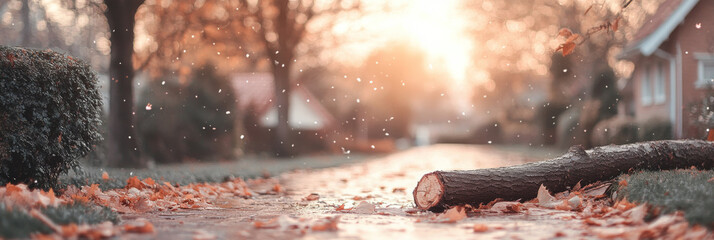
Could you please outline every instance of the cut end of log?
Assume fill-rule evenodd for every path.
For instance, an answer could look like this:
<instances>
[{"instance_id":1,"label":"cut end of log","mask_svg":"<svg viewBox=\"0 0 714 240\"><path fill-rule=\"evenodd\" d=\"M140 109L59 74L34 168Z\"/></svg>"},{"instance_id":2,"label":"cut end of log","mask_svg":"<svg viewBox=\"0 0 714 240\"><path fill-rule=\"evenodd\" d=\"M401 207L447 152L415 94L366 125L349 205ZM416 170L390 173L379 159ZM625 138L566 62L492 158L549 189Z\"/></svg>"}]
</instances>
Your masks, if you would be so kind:
<instances>
[{"instance_id":1,"label":"cut end of log","mask_svg":"<svg viewBox=\"0 0 714 240\"><path fill-rule=\"evenodd\" d=\"M414 190L413 194L414 198L417 208L425 210L429 209L438 205L443 196L444 192L444 186L442 182L438 177L436 172L432 172L423 176L419 182Z\"/></svg>"}]
</instances>

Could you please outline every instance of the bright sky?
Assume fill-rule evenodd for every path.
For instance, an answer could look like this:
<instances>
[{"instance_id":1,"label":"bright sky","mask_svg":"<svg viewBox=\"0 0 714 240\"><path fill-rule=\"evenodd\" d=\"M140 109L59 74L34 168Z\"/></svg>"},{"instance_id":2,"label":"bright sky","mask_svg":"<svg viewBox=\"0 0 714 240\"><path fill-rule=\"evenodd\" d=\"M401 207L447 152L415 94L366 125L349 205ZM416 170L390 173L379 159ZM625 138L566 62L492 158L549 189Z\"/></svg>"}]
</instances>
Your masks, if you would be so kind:
<instances>
[{"instance_id":1,"label":"bright sky","mask_svg":"<svg viewBox=\"0 0 714 240\"><path fill-rule=\"evenodd\" d=\"M404 41L420 47L428 56L435 68L440 64L447 67L448 72L456 78L463 79L466 68L470 66L470 57L472 53L473 43L472 37L466 27L469 20L465 14L460 11L460 1L454 0L433 1L429 0L412 0L390 1L388 4L391 9L386 14L379 11L386 4L382 1L367 0L363 1L364 17L356 21L352 21L338 26L336 32L344 31L346 36L355 33L353 29L359 29L359 34L370 35L369 42L362 42L353 49L368 50L360 54L369 55L369 49L391 41Z\"/></svg>"},{"instance_id":2,"label":"bright sky","mask_svg":"<svg viewBox=\"0 0 714 240\"><path fill-rule=\"evenodd\" d=\"M381 47L386 43L398 41L407 42L427 54L427 66L414 66L438 69L444 69L448 72L451 82L446 84L452 94L461 96L465 100L470 100L462 96L470 94L472 84L481 82L488 78L487 73L472 69L473 65L471 58L474 48L473 33L468 31L467 26L470 20L466 11L461 11L463 8L460 0L444 0L440 1L426 0L408 0L392 1L385 3L383 1L367 0L362 2L364 16L360 19L338 24L335 28L336 34L349 37L359 34L361 39L366 40L344 45L342 50L347 52L352 57L353 64L359 64L375 49ZM380 12L386 3L391 8L387 13ZM338 52L339 56L344 56Z\"/></svg>"}]
</instances>

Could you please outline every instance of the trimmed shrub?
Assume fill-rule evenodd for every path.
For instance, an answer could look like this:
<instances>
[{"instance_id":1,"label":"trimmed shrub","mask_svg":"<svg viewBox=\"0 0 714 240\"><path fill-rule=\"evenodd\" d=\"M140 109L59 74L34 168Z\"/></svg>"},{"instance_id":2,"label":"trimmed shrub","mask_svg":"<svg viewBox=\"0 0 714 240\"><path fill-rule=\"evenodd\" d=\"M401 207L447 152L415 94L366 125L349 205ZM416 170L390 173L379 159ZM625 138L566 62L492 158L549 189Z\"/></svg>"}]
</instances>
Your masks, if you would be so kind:
<instances>
[{"instance_id":1,"label":"trimmed shrub","mask_svg":"<svg viewBox=\"0 0 714 240\"><path fill-rule=\"evenodd\" d=\"M60 174L66 173L69 169L78 167L78 159L88 153L101 138L98 130L101 99L96 85L97 79L89 65L72 57L47 50L43 51L0 46L0 186L9 183L25 183L32 187L49 188L55 185Z\"/></svg>"},{"instance_id":2,"label":"trimmed shrub","mask_svg":"<svg viewBox=\"0 0 714 240\"><path fill-rule=\"evenodd\" d=\"M661 140L672 139L672 124L668 120L656 119L652 119L654 120L647 121L640 123L640 129L638 139L640 141L650 141Z\"/></svg>"},{"instance_id":3,"label":"trimmed shrub","mask_svg":"<svg viewBox=\"0 0 714 240\"><path fill-rule=\"evenodd\" d=\"M204 160L230 159L235 157L235 132L236 99L232 86L227 78L218 75L213 66L209 65L196 70L189 84L181 86L175 78L165 77L152 83L142 95L137 107L138 127L142 146L145 152L157 162L161 163L180 162L193 159ZM145 110L147 104L151 104L151 110Z\"/></svg>"},{"instance_id":4,"label":"trimmed shrub","mask_svg":"<svg viewBox=\"0 0 714 240\"><path fill-rule=\"evenodd\" d=\"M558 102L554 101L552 102L548 101L541 104L543 107L538 109L536 120L541 130L541 141L543 144L552 145L557 143L557 120L561 114L567 110L565 104Z\"/></svg>"},{"instance_id":5,"label":"trimmed shrub","mask_svg":"<svg viewBox=\"0 0 714 240\"><path fill-rule=\"evenodd\" d=\"M623 144L637 142L638 138L638 126L634 119L625 117L614 117L599 122L594 128L592 132L592 140L593 146L600 146L612 144Z\"/></svg>"},{"instance_id":6,"label":"trimmed shrub","mask_svg":"<svg viewBox=\"0 0 714 240\"><path fill-rule=\"evenodd\" d=\"M582 114L588 112L582 108L585 108L577 105L569 108L556 118L557 119L556 136L556 146L560 148L566 149L574 145L581 145L586 146L587 142L586 137L590 135L584 132L581 124Z\"/></svg>"},{"instance_id":7,"label":"trimmed shrub","mask_svg":"<svg viewBox=\"0 0 714 240\"><path fill-rule=\"evenodd\" d=\"M714 86L709 85L707 89L705 90L704 95L699 101L688 104L689 122L693 129L688 130L689 134L694 133L693 137L699 139L707 139L710 130L714 128Z\"/></svg>"}]
</instances>

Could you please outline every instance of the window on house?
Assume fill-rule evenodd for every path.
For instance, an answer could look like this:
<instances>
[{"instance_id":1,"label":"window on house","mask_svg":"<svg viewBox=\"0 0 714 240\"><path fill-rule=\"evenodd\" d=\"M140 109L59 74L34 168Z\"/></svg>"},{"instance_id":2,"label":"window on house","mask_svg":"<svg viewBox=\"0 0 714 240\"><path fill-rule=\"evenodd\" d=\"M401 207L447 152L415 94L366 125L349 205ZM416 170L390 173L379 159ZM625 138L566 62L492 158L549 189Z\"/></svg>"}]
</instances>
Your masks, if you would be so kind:
<instances>
[{"instance_id":1,"label":"window on house","mask_svg":"<svg viewBox=\"0 0 714 240\"><path fill-rule=\"evenodd\" d=\"M640 88L641 94L641 99L642 105L650 105L652 102L652 95L651 78L652 74L651 67L646 67L641 76L641 84Z\"/></svg>"},{"instance_id":2,"label":"window on house","mask_svg":"<svg viewBox=\"0 0 714 240\"><path fill-rule=\"evenodd\" d=\"M695 53L695 58L698 59L698 78L696 84L696 88L709 88L714 87L714 54L710 53Z\"/></svg>"},{"instance_id":3,"label":"window on house","mask_svg":"<svg viewBox=\"0 0 714 240\"><path fill-rule=\"evenodd\" d=\"M664 103L666 99L665 86L665 80L664 67L662 62L661 62L656 65L653 70L654 89L654 100L655 104L659 104Z\"/></svg>"}]
</instances>

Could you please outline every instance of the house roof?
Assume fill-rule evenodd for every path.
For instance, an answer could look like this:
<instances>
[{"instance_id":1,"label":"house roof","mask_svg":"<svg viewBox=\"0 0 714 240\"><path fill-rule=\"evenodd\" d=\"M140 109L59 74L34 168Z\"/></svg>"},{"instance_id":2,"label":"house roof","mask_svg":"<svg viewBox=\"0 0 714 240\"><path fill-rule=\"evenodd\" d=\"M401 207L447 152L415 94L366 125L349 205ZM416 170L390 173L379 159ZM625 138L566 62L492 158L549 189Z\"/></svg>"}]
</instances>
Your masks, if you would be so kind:
<instances>
[{"instance_id":1,"label":"house roof","mask_svg":"<svg viewBox=\"0 0 714 240\"><path fill-rule=\"evenodd\" d=\"M232 84L237 94L238 102L238 109L244 112L251 111L258 115L264 114L272 105L274 95L273 82L273 78L271 74L267 73L241 73L232 75Z\"/></svg>"},{"instance_id":2,"label":"house roof","mask_svg":"<svg viewBox=\"0 0 714 240\"><path fill-rule=\"evenodd\" d=\"M233 75L232 82L238 96L238 107L243 112L251 111L257 117L260 124L264 127L273 127L277 126L277 109L274 105L274 85L272 73L244 73ZM296 129L316 130L324 128L333 124L335 120L333 116L320 104L318 99L311 94L309 90L301 86L293 86L290 98L291 103L288 121L291 128Z\"/></svg>"},{"instance_id":3,"label":"house roof","mask_svg":"<svg viewBox=\"0 0 714 240\"><path fill-rule=\"evenodd\" d=\"M660 5L654 15L650 16L643 25L625 47L618 57L621 59L631 59L640 55L645 56L649 56L655 52L664 41L668 39L670 35L674 30L684 19L700 0L667 0Z\"/></svg>"}]
</instances>

